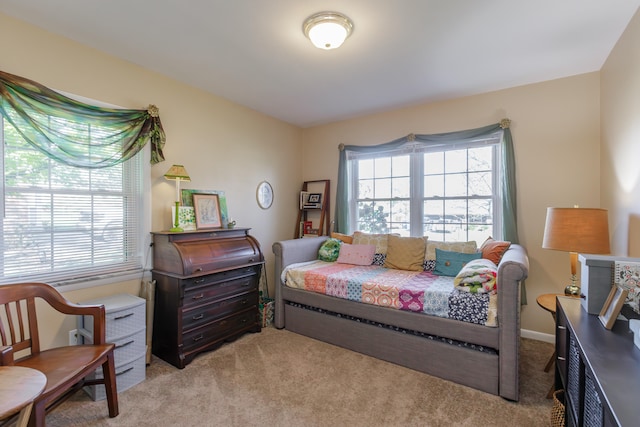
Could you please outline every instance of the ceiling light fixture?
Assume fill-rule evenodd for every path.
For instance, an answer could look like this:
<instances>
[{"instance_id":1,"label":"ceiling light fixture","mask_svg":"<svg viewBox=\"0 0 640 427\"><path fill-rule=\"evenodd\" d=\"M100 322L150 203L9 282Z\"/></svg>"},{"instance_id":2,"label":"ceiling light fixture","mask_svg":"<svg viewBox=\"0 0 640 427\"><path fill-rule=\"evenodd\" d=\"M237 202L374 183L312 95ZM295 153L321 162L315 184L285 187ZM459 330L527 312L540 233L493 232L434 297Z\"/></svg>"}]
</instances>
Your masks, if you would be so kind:
<instances>
[{"instance_id":1,"label":"ceiling light fixture","mask_svg":"<svg viewBox=\"0 0 640 427\"><path fill-rule=\"evenodd\" d=\"M303 32L317 48L328 50L337 48L349 37L353 30L353 22L346 16L337 12L321 12L308 17L303 24Z\"/></svg>"}]
</instances>

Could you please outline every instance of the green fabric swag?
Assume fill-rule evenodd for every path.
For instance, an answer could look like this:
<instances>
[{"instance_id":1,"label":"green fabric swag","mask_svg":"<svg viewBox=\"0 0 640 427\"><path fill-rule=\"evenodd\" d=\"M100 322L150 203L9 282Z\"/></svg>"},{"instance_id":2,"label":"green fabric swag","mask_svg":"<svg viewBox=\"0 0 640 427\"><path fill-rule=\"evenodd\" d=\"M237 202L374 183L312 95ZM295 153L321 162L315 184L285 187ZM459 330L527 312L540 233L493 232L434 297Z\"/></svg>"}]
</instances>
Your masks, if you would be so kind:
<instances>
[{"instance_id":1,"label":"green fabric swag","mask_svg":"<svg viewBox=\"0 0 640 427\"><path fill-rule=\"evenodd\" d=\"M67 97L31 80L0 71L0 113L24 138L28 143L49 157L65 164L82 168L96 169L110 167L128 160L140 151L149 140L151 144L151 163L155 164L165 160L162 153L166 138L158 113L158 108L152 105L145 110L103 108L83 103Z\"/></svg>"}]
</instances>

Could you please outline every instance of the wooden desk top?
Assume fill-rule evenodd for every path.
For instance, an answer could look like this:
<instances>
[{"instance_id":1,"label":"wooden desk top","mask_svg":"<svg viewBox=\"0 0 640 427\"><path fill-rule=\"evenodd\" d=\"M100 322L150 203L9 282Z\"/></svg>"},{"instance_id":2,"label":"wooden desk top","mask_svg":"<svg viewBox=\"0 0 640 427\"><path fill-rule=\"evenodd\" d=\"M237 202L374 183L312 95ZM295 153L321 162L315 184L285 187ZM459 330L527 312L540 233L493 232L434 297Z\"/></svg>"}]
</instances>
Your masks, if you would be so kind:
<instances>
[{"instance_id":1,"label":"wooden desk top","mask_svg":"<svg viewBox=\"0 0 640 427\"><path fill-rule=\"evenodd\" d=\"M556 296L566 296L573 297L577 298L578 296L569 295L561 294L542 294L537 297L536 301L540 307L553 314L555 314L556 310Z\"/></svg>"},{"instance_id":2,"label":"wooden desk top","mask_svg":"<svg viewBox=\"0 0 640 427\"><path fill-rule=\"evenodd\" d=\"M46 385L46 377L42 372L29 368L17 366L0 366L0 419L4 419L17 412L30 403L42 393Z\"/></svg>"}]
</instances>

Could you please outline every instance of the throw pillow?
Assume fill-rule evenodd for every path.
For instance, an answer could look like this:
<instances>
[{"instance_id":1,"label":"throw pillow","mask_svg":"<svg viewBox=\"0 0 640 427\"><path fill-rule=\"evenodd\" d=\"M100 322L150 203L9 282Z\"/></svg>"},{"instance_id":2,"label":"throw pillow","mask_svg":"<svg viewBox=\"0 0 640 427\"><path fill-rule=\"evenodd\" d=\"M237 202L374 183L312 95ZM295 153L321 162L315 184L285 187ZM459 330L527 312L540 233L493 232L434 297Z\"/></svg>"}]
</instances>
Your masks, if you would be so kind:
<instances>
[{"instance_id":1,"label":"throw pillow","mask_svg":"<svg viewBox=\"0 0 640 427\"><path fill-rule=\"evenodd\" d=\"M414 271L422 271L425 252L425 238L421 237L402 237L389 234L388 239L387 255L384 263L384 267L394 269Z\"/></svg>"},{"instance_id":2,"label":"throw pillow","mask_svg":"<svg viewBox=\"0 0 640 427\"><path fill-rule=\"evenodd\" d=\"M477 252L477 244L475 241L461 242L449 242L427 240L427 247L425 255L425 260L436 260L436 255L435 250L437 249L462 253L473 253Z\"/></svg>"},{"instance_id":3,"label":"throw pillow","mask_svg":"<svg viewBox=\"0 0 640 427\"><path fill-rule=\"evenodd\" d=\"M466 264L472 260L481 258L482 254L478 252L470 253L461 253L436 249L436 266L432 274L455 277Z\"/></svg>"},{"instance_id":4,"label":"throw pillow","mask_svg":"<svg viewBox=\"0 0 640 427\"><path fill-rule=\"evenodd\" d=\"M369 245L371 244L376 246L376 253L383 254L387 254L387 248L388 234L372 234L356 231L353 235L353 244L365 244Z\"/></svg>"},{"instance_id":5,"label":"throw pillow","mask_svg":"<svg viewBox=\"0 0 640 427\"><path fill-rule=\"evenodd\" d=\"M334 238L340 240L344 243L351 244L353 243L353 236L335 232L331 232L331 238Z\"/></svg>"},{"instance_id":6,"label":"throw pillow","mask_svg":"<svg viewBox=\"0 0 640 427\"><path fill-rule=\"evenodd\" d=\"M482 254L482 257L491 261L498 266L505 252L507 251L511 244L511 242L505 241L497 241L490 237L481 245L480 250Z\"/></svg>"},{"instance_id":7,"label":"throw pillow","mask_svg":"<svg viewBox=\"0 0 640 427\"><path fill-rule=\"evenodd\" d=\"M375 255L376 245L346 244L342 244L340 250L337 262L340 263L358 265L371 265L373 261L374 253Z\"/></svg>"},{"instance_id":8,"label":"throw pillow","mask_svg":"<svg viewBox=\"0 0 640 427\"><path fill-rule=\"evenodd\" d=\"M333 262L337 260L340 252L340 247L342 243L339 239L329 238L322 244L318 252L318 259L322 261Z\"/></svg>"}]
</instances>

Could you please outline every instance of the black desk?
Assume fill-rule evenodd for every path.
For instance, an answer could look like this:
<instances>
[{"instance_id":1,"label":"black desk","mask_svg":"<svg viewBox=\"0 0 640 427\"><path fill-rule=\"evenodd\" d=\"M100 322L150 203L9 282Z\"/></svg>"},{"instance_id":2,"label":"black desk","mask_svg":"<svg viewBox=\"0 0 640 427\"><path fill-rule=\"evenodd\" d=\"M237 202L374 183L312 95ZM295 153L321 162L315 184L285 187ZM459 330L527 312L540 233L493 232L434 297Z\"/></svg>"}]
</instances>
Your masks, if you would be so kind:
<instances>
[{"instance_id":1,"label":"black desk","mask_svg":"<svg viewBox=\"0 0 640 427\"><path fill-rule=\"evenodd\" d=\"M597 315L589 315L582 307L579 299L559 296L557 300L556 333L556 389L565 389L566 416L567 425L582 425L599 418L604 426L640 426L640 349L633 344L633 335L628 328L628 322L618 319L611 330L606 330L599 320Z\"/></svg>"}]
</instances>

